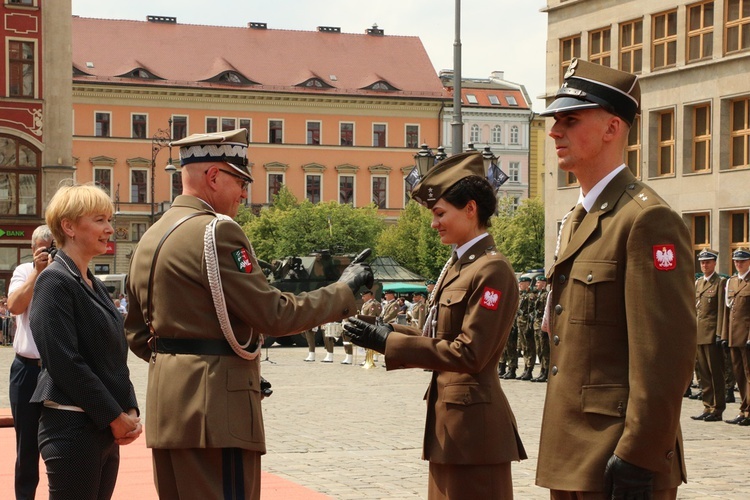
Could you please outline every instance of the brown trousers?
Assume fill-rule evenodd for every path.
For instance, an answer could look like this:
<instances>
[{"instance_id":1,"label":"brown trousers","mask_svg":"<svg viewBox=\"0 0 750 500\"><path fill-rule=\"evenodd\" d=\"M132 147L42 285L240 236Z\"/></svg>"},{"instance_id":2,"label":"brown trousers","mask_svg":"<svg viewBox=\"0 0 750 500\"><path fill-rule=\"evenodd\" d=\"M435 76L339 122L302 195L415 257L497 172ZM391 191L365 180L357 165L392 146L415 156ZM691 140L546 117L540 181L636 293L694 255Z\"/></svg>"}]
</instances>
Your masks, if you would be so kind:
<instances>
[{"instance_id":1,"label":"brown trousers","mask_svg":"<svg viewBox=\"0 0 750 500\"><path fill-rule=\"evenodd\" d=\"M606 500L603 492L576 492L572 491L550 490L550 500ZM675 500L677 497L677 488L673 489L653 491L652 500Z\"/></svg>"},{"instance_id":2,"label":"brown trousers","mask_svg":"<svg viewBox=\"0 0 750 500\"><path fill-rule=\"evenodd\" d=\"M429 473L428 500L513 500L513 489L510 463L491 465L466 465L440 464L429 462Z\"/></svg>"},{"instance_id":3,"label":"brown trousers","mask_svg":"<svg viewBox=\"0 0 750 500\"><path fill-rule=\"evenodd\" d=\"M745 347L731 347L730 351L734 375L738 386L741 398L740 413L746 417L750 417L750 361L749 350Z\"/></svg>"},{"instance_id":4,"label":"brown trousers","mask_svg":"<svg viewBox=\"0 0 750 500\"><path fill-rule=\"evenodd\" d=\"M698 370L699 378L702 394L702 399L704 406L704 410L721 415L724 411L726 406L725 399L726 394L724 380L724 362L722 348L712 343L713 344L698 345L697 354Z\"/></svg>"},{"instance_id":5,"label":"brown trousers","mask_svg":"<svg viewBox=\"0 0 750 500\"><path fill-rule=\"evenodd\" d=\"M260 452L236 448L211 448L193 449L152 449L154 476L154 480L158 494L161 499L178 500L232 499L260 500Z\"/></svg>"}]
</instances>

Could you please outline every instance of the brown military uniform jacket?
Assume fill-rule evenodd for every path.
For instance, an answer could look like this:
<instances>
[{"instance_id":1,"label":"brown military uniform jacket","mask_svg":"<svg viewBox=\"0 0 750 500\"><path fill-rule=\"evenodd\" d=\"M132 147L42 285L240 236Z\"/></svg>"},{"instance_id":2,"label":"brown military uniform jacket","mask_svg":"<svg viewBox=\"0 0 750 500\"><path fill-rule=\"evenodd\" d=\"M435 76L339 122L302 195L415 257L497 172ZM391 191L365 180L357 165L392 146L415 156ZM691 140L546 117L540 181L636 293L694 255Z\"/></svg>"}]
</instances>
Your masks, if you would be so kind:
<instances>
[{"instance_id":1,"label":"brown military uniform jacket","mask_svg":"<svg viewBox=\"0 0 750 500\"><path fill-rule=\"evenodd\" d=\"M696 304L697 326L697 345L704 345L712 344L716 342L716 336L721 337L721 321L723 317L723 312L725 308L724 292L726 281L718 273L714 272L712 276L707 280L702 277L696 280L695 287Z\"/></svg>"},{"instance_id":2,"label":"brown military uniform jacket","mask_svg":"<svg viewBox=\"0 0 750 500\"><path fill-rule=\"evenodd\" d=\"M426 301L427 300L423 299L419 302L414 304L411 311L413 326L421 330L422 330L426 319L427 313Z\"/></svg>"},{"instance_id":3,"label":"brown military uniform jacket","mask_svg":"<svg viewBox=\"0 0 750 500\"><path fill-rule=\"evenodd\" d=\"M750 338L750 272L742 279L735 275L727 280L726 293L726 300L729 305L729 310L726 314L726 319L723 323L722 334L722 340L728 340L728 347L744 347Z\"/></svg>"},{"instance_id":4,"label":"brown military uniform jacket","mask_svg":"<svg viewBox=\"0 0 750 500\"><path fill-rule=\"evenodd\" d=\"M676 488L686 477L679 421L683 394L691 378L696 356L696 323L693 291L694 273L690 235L682 219L650 188L635 179L627 168L611 179L566 246L572 224L564 225L559 256L550 271L551 295L550 341L550 372L543 415L536 483L550 489L574 491L603 491L605 465L613 453L626 461L655 472L654 487L658 490Z\"/></svg>"},{"instance_id":5,"label":"brown military uniform jacket","mask_svg":"<svg viewBox=\"0 0 750 500\"><path fill-rule=\"evenodd\" d=\"M259 387L260 359L244 360L235 355L157 354L154 362L149 363L147 395L146 443L151 448L216 448L233 447L265 452L265 444ZM183 216L197 212L206 213L182 224L166 240L158 257L153 288L153 325L158 337L179 339L224 339L212 300L205 266L203 240L205 228L214 217L210 207L196 197L182 195L176 198L170 209L143 236L132 258L128 282L129 310L125 325L131 350L144 360L151 360L151 351L147 344L150 334L145 322L149 272L156 246L168 229ZM283 293L269 285L256 259L250 255L248 239L234 221L221 221L216 228L217 252L223 291L229 318L238 341L256 343L261 333L274 336L282 336L302 331L326 322L339 321L356 311L355 297L345 283L336 283L311 293L296 295Z\"/></svg>"},{"instance_id":6,"label":"brown military uniform jacket","mask_svg":"<svg viewBox=\"0 0 750 500\"><path fill-rule=\"evenodd\" d=\"M379 301L375 299L370 299L362 305L361 312L362 315L373 316L380 316L382 311L382 307Z\"/></svg>"},{"instance_id":7,"label":"brown military uniform jacket","mask_svg":"<svg viewBox=\"0 0 750 500\"><path fill-rule=\"evenodd\" d=\"M394 300L388 302L383 306L382 311L382 319L384 323L393 323L397 320L398 310L398 300L394 299Z\"/></svg>"},{"instance_id":8,"label":"brown military uniform jacket","mask_svg":"<svg viewBox=\"0 0 750 500\"><path fill-rule=\"evenodd\" d=\"M386 344L386 369L425 368L434 370L431 382L426 394L427 412L423 450L423 459L442 464L483 465L506 463L527 458L519 436L515 419L497 376L497 366L514 320L518 302L518 286L512 267L505 257L496 251L492 237L488 235L473 246L446 273L440 288L435 295L438 308L436 338L423 337L420 330L410 326L395 324Z\"/></svg>"}]
</instances>

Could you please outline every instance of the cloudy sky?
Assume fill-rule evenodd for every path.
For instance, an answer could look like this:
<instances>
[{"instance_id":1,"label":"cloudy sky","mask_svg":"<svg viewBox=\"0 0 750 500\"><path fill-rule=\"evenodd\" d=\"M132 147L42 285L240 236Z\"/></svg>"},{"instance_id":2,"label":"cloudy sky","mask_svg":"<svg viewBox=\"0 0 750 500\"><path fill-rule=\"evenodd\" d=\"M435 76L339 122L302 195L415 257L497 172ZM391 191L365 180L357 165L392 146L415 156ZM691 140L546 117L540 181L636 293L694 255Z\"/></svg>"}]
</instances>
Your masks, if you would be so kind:
<instances>
[{"instance_id":1,"label":"cloudy sky","mask_svg":"<svg viewBox=\"0 0 750 500\"><path fill-rule=\"evenodd\" d=\"M221 26L244 26L248 22L266 22L269 29L314 30L319 26L338 26L345 33L362 33L374 24L385 31L386 35L419 36L436 70L453 68L453 48L455 37L455 0L380 0L373 2L358 0L324 0L316 2L305 0L130 0L122 1L72 0L73 15L110 19L146 20L147 15L173 16L181 24L205 24ZM506 80L524 85L533 101L533 109L538 112L543 109L543 101L536 98L544 92L546 14L539 11L546 6L546 0L461 0L462 75L467 78L486 78L494 71L504 71Z\"/></svg>"}]
</instances>

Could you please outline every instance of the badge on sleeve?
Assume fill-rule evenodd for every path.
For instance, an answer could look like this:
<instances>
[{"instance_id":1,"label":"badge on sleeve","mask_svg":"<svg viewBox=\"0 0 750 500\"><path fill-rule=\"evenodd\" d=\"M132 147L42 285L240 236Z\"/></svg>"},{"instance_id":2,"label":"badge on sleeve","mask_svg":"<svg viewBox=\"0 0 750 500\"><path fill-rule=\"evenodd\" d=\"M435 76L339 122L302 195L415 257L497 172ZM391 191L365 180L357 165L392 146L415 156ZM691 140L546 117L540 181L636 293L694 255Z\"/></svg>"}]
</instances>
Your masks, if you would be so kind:
<instances>
[{"instance_id":1,"label":"badge on sleeve","mask_svg":"<svg viewBox=\"0 0 750 500\"><path fill-rule=\"evenodd\" d=\"M676 257L675 246L672 244L665 244L661 245L654 245L653 250L654 264L657 270L667 271L676 269Z\"/></svg>"},{"instance_id":2,"label":"badge on sleeve","mask_svg":"<svg viewBox=\"0 0 750 500\"><path fill-rule=\"evenodd\" d=\"M485 286L480 304L483 307L490 310L497 310L500 301L501 293L500 291Z\"/></svg>"},{"instance_id":3,"label":"badge on sleeve","mask_svg":"<svg viewBox=\"0 0 750 500\"><path fill-rule=\"evenodd\" d=\"M253 268L249 253L247 249L243 247L236 250L232 252L232 256L237 266L238 270L248 274L252 272L252 268Z\"/></svg>"}]
</instances>

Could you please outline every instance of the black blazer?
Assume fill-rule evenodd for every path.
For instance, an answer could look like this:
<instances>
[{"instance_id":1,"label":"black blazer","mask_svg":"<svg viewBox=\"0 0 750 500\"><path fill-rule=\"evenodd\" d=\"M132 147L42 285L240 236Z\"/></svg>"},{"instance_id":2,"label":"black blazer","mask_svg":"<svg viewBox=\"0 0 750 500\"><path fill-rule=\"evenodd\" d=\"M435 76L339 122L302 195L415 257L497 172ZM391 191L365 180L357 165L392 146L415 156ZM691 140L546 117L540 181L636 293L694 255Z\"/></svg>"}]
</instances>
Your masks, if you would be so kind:
<instances>
[{"instance_id":1,"label":"black blazer","mask_svg":"<svg viewBox=\"0 0 750 500\"><path fill-rule=\"evenodd\" d=\"M39 276L35 284L32 304L30 308L30 325L33 337L39 349L43 366L31 402L53 401L58 404L77 406L83 409L99 429L104 429L121 413L138 406L127 366L128 347L124 333L123 319L102 283L87 270L87 274L93 283L93 291L84 281L72 259L60 250L53 261Z\"/></svg>"}]
</instances>

